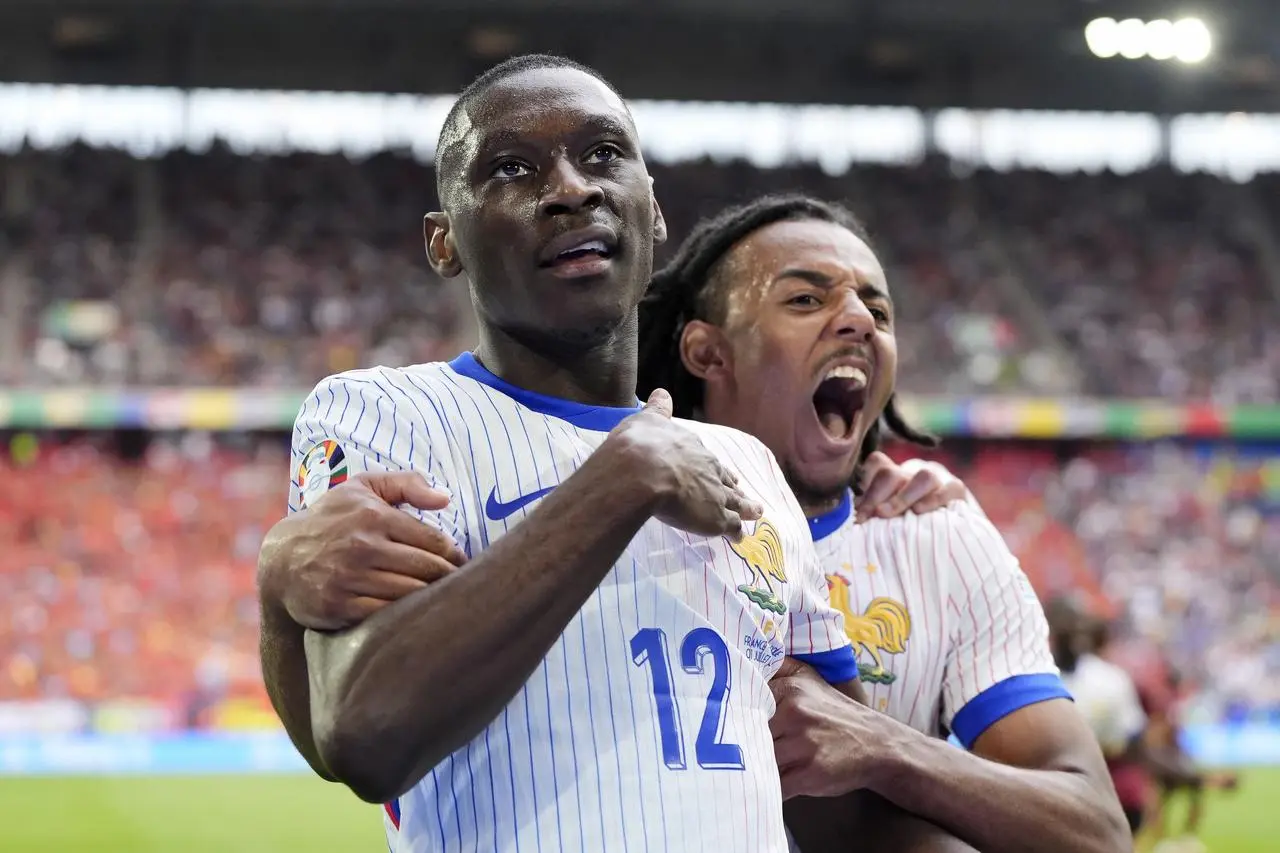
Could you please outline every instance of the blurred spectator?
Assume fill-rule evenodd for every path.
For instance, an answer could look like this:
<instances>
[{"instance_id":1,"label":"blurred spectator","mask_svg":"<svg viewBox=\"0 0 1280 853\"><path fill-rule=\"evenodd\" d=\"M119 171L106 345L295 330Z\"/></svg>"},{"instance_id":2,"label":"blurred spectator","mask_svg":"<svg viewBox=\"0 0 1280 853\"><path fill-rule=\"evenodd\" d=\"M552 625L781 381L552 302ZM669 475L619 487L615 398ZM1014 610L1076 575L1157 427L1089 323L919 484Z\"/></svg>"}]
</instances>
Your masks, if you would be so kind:
<instances>
[{"instance_id":1,"label":"blurred spectator","mask_svg":"<svg viewBox=\"0 0 1280 853\"><path fill-rule=\"evenodd\" d=\"M469 344L469 313L460 282L440 282L428 271L422 247L420 218L434 205L434 172L409 157L383 153L359 163L335 156L242 157L217 149L203 155L172 153L157 161L133 161L118 153L74 149L0 159L11 178L5 213L13 234L0 288L21 347L0 347L0 380L7 383L309 386L325 374L370 363L403 364L450 356ZM1250 205L1249 188L1160 170L1127 177L1020 173L955 175L946 163L931 161L915 169L864 168L834 178L811 166L758 170L742 163L653 166L656 186L675 240L658 251L661 261L700 216L765 192L797 190L846 201L866 220L888 269L900 310L904 386L920 393L1016 392L1081 393L1234 403L1280 400L1280 327L1275 322L1277 285L1259 247L1275 230L1255 227L1267 206Z\"/></svg>"},{"instance_id":2,"label":"blurred spectator","mask_svg":"<svg viewBox=\"0 0 1280 853\"><path fill-rule=\"evenodd\" d=\"M366 364L406 364L450 357L471 344L470 312L461 281L440 282L424 264L420 222L435 201L433 172L407 156L384 154L356 163L339 156L242 157L219 149L146 161L81 147L0 158L5 183L0 238L0 385L309 386L326 374ZM1274 233L1257 223L1280 220L1280 191L1250 195L1250 188L1158 170L1129 177L1008 173L954 174L947 163L932 161L914 169L860 169L835 178L807 166L760 171L739 162L652 168L674 240L658 252L661 262L698 218L761 193L794 190L846 201L868 222L899 304L902 386L918 393L1076 393L1241 403L1280 400L1280 349ZM109 437L14 442L0 465L0 540L0 700L72 698L96 705L129 697L165 705L173 726L270 723L257 669L253 566L261 535L284 511L288 459L283 438L187 434L138 440L139 458ZM1042 594L1080 588L1118 619L1119 640L1154 647L1187 680L1191 720L1280 714L1280 447L950 443L943 460L970 483Z\"/></svg>"},{"instance_id":3,"label":"blurred spectator","mask_svg":"<svg viewBox=\"0 0 1280 853\"><path fill-rule=\"evenodd\" d=\"M127 461L102 438L44 443L30 462L0 461L0 538L8 544L0 563L0 700L68 697L88 701L137 697L170 704L179 722L206 725L230 697L266 706L257 669L254 569L259 538L284 509L288 473L286 439L191 435L155 439L137 461ZM969 483L1043 595L1078 586L1103 595L1120 618L1119 637L1155 643L1192 686L1191 719L1280 715L1280 448L1196 447L1186 445L1069 447L1053 451L987 443L963 445L940 457Z\"/></svg>"}]
</instances>

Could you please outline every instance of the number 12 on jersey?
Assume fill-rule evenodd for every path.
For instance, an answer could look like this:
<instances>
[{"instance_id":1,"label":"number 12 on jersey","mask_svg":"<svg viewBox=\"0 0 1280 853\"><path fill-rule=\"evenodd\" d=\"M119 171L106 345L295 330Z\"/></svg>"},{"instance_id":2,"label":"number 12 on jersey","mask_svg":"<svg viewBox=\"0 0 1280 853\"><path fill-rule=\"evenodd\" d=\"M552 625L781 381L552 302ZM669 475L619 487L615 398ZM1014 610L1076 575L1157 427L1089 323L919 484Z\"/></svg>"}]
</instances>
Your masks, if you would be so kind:
<instances>
[{"instance_id":1,"label":"number 12 on jersey","mask_svg":"<svg viewBox=\"0 0 1280 853\"><path fill-rule=\"evenodd\" d=\"M710 657L713 678L695 745L695 755L698 765L705 769L744 770L741 746L722 742L727 709L725 704L731 688L729 651L723 638L710 627L700 627L688 632L680 645L680 657L683 671L700 676L705 670L705 659ZM686 750L674 686L674 675L669 658L666 633L659 628L647 628L635 633L630 643L634 664L649 668L657 711L664 764L673 771L687 769Z\"/></svg>"}]
</instances>

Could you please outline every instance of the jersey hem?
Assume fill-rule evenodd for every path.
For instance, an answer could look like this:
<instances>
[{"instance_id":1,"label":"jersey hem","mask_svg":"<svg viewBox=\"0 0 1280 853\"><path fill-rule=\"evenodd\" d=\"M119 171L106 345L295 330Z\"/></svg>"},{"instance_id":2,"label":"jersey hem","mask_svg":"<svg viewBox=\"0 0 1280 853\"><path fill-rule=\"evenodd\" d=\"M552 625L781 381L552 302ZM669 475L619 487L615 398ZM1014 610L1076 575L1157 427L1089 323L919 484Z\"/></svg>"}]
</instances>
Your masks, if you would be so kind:
<instances>
[{"instance_id":1,"label":"jersey hem","mask_svg":"<svg viewBox=\"0 0 1280 853\"><path fill-rule=\"evenodd\" d=\"M1047 673L1012 676L988 688L969 701L953 717L951 731L966 749L970 749L975 741L992 725L1021 708L1058 698L1073 699L1058 675Z\"/></svg>"},{"instance_id":2,"label":"jersey hem","mask_svg":"<svg viewBox=\"0 0 1280 853\"><path fill-rule=\"evenodd\" d=\"M791 655L796 659L812 667L830 684L839 684L859 679L859 673L857 657L851 645L829 651Z\"/></svg>"}]
</instances>

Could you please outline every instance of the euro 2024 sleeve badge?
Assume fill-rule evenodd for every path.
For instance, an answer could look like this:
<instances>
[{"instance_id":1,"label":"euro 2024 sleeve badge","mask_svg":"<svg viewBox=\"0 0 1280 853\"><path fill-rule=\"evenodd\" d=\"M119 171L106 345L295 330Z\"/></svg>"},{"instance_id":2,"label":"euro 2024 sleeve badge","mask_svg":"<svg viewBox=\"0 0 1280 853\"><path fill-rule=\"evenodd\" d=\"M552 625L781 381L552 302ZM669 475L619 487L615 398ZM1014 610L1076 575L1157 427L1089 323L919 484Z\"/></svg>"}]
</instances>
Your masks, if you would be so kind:
<instances>
[{"instance_id":1,"label":"euro 2024 sleeve badge","mask_svg":"<svg viewBox=\"0 0 1280 853\"><path fill-rule=\"evenodd\" d=\"M299 468L296 482L299 492L301 508L307 508L328 490L346 481L348 477L348 466L344 451L336 441L327 439L311 447L304 456Z\"/></svg>"}]
</instances>

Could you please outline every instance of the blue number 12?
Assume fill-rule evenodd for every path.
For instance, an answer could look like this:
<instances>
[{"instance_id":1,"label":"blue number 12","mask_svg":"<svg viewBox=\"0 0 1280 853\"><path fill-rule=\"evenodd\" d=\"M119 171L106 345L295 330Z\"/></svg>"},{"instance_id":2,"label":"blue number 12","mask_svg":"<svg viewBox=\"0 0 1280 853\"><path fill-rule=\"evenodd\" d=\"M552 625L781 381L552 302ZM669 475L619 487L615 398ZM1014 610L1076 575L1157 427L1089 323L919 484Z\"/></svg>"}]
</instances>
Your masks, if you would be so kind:
<instances>
[{"instance_id":1,"label":"blue number 12","mask_svg":"<svg viewBox=\"0 0 1280 853\"><path fill-rule=\"evenodd\" d=\"M731 688L729 652L724 639L710 627L700 627L689 632L681 643L680 656L682 667L688 674L703 674L705 658L711 657L713 679L695 745L697 765L705 769L744 769L742 749L739 745L722 742L726 712L725 700ZM633 661L637 666L649 665L656 704L664 764L673 771L687 769L685 747L665 634L661 629L647 628L639 631L630 641Z\"/></svg>"}]
</instances>

